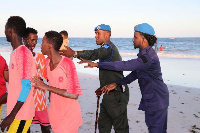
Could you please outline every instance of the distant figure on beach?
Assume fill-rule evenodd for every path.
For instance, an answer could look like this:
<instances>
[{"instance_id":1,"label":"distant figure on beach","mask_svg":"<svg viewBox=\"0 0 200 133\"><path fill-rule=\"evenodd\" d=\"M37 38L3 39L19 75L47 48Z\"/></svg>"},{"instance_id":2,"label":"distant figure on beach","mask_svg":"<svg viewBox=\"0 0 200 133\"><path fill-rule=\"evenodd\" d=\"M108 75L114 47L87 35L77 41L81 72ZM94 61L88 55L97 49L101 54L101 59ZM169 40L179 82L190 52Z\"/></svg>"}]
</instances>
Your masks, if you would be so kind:
<instances>
[{"instance_id":1,"label":"distant figure on beach","mask_svg":"<svg viewBox=\"0 0 200 133\"><path fill-rule=\"evenodd\" d=\"M104 69L118 71L133 71L129 75L124 78L117 80L113 83L107 85L102 88L103 93L108 94L118 86L129 84L137 79L141 90L142 98L139 106L139 110L145 111L145 121L149 131L149 133L167 133L167 121L169 101L169 94L168 89L166 85L163 81L159 59L156 52L152 47L155 43L157 39L155 36L155 32L152 26L146 23L135 25L134 30L135 30L134 35L133 41L134 45L134 48L139 48L140 50L138 54L138 58L126 61L110 62L104 62L94 63L83 59L80 63L88 63L88 66L84 67L97 67L100 69Z\"/></svg>"},{"instance_id":2,"label":"distant figure on beach","mask_svg":"<svg viewBox=\"0 0 200 133\"><path fill-rule=\"evenodd\" d=\"M62 44L63 40L61 35L58 32L54 31L48 31L50 32L46 32L43 38L42 44L41 46L42 54L49 56L46 60L47 68L47 77L49 81L49 85L47 85L43 82L37 77L32 78L33 86L41 89L50 91L51 92L50 101L49 114L49 118L52 129L55 133L78 133L78 129L82 124L82 118L80 106L78 100L79 95L82 95L82 92L78 78L78 77L75 66L72 60L59 54L59 49Z\"/></svg>"},{"instance_id":3,"label":"distant figure on beach","mask_svg":"<svg viewBox=\"0 0 200 133\"><path fill-rule=\"evenodd\" d=\"M158 51L158 48L156 43L155 47L155 51Z\"/></svg>"},{"instance_id":4,"label":"distant figure on beach","mask_svg":"<svg viewBox=\"0 0 200 133\"><path fill-rule=\"evenodd\" d=\"M125 85L125 89L121 90L122 86L119 86L114 90L109 93L109 95L104 95L102 101L100 105L100 112L98 121L98 125L99 133L110 133L111 131L112 126L114 126L114 129L116 133L129 133L129 128L127 116L127 106L129 99L129 89L127 85ZM72 49L68 47L67 50L64 50L60 51L62 55L64 55L68 57L83 58L89 60L98 60L98 58L100 62L104 62L121 61L122 59L116 46L110 41L111 33L111 29L109 25L108 25L103 24L99 25L94 29L96 36L95 35L97 45L100 45L100 48L92 50L77 51L73 51ZM100 89L99 87L96 91L97 96L98 95L102 93L100 88L115 81L120 79L124 77L122 71L112 71L103 69L99 69ZM116 100L119 99L121 100Z\"/></svg>"},{"instance_id":5,"label":"distant figure on beach","mask_svg":"<svg viewBox=\"0 0 200 133\"><path fill-rule=\"evenodd\" d=\"M68 37L68 32L64 30L59 33L61 34L63 38L63 42L60 48L60 50L65 50L66 49L66 45L67 47L69 42Z\"/></svg>"},{"instance_id":6,"label":"distant figure on beach","mask_svg":"<svg viewBox=\"0 0 200 133\"><path fill-rule=\"evenodd\" d=\"M161 44L160 49L160 51L163 51L163 46Z\"/></svg>"},{"instance_id":7,"label":"distant figure on beach","mask_svg":"<svg viewBox=\"0 0 200 133\"><path fill-rule=\"evenodd\" d=\"M11 45L13 49L13 51L10 56L9 75L9 82L8 89L7 93L3 95L0 99L0 104L1 104L5 101L7 96L7 116L2 122L0 126L3 133L6 128L8 129L7 133L16 133L18 132L23 133L30 132L30 126L35 113L33 94L33 88L30 81L31 77L35 76L36 72L36 69L34 60L33 56L31 52L22 42L22 37L24 32L26 28L26 24L23 18L22 18L18 16L11 16L8 20L5 26L5 34L8 42L11 42Z\"/></svg>"},{"instance_id":8,"label":"distant figure on beach","mask_svg":"<svg viewBox=\"0 0 200 133\"><path fill-rule=\"evenodd\" d=\"M0 98L5 94L7 90L6 83L7 82L9 81L9 77L8 66L5 59L0 55ZM1 112L3 104L6 104L6 101L0 105L0 115L1 117ZM0 120L1 122L1 118L0 116Z\"/></svg>"},{"instance_id":9,"label":"distant figure on beach","mask_svg":"<svg viewBox=\"0 0 200 133\"><path fill-rule=\"evenodd\" d=\"M33 50L35 47L37 43L38 38L37 33L38 33L37 30L28 27L25 31L23 37L23 41L25 46L31 51L33 55L35 60L36 72L36 76L39 77L44 81L48 80L47 79L46 67L45 58L43 54L34 52ZM47 99L45 91L39 88L34 88L33 95L34 93L35 109L35 116L33 119L32 123L40 124L42 132L43 133L50 133L50 125L47 110Z\"/></svg>"}]
</instances>

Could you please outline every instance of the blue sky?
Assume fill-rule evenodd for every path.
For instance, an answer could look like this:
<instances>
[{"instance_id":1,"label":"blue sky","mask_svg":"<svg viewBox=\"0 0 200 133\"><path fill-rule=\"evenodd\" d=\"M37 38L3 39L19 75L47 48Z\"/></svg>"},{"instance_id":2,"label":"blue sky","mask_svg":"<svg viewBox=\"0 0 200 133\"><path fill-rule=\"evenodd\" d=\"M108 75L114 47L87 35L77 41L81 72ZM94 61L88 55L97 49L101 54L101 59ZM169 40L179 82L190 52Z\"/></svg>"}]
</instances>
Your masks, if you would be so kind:
<instances>
[{"instance_id":1,"label":"blue sky","mask_svg":"<svg viewBox=\"0 0 200 133\"><path fill-rule=\"evenodd\" d=\"M24 18L28 26L37 29L39 37L43 37L44 33L50 30L57 30L55 31L67 30L69 33L69 37L94 37L94 27L102 23L110 25L112 30L112 37L133 37L133 29L135 25L141 23L146 22L152 25L156 32L157 37L200 37L200 0L169 0L165 1L161 0L97 0L31 0L33 1L25 0L5 0L0 2L0 36L4 38L4 30L5 24L8 18L16 15L20 16Z\"/></svg>"}]
</instances>

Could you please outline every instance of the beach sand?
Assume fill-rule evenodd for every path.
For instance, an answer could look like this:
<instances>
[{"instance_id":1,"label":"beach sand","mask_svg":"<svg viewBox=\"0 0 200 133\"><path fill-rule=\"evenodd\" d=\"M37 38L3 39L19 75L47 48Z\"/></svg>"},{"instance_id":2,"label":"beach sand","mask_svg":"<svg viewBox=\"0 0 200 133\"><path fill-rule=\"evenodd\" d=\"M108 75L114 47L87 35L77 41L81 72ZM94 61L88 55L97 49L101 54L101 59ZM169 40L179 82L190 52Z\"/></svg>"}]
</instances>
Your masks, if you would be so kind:
<instances>
[{"instance_id":1,"label":"beach sand","mask_svg":"<svg viewBox=\"0 0 200 133\"><path fill-rule=\"evenodd\" d=\"M194 88L172 85L168 85L170 96L170 103L168 117L168 133L189 133L191 129L192 130L197 133L200 133L200 89L198 88ZM81 106L83 119L84 124L80 127L79 132L82 133L90 133L94 132L95 113L96 109L96 103L97 99L94 92L99 86L98 76L91 75L87 75L82 73L79 73L79 77L83 91L83 95L79 97L79 101ZM128 106L128 113L129 125L130 133L148 133L148 131L145 123L144 112L139 110L138 111L139 102L140 104L141 95L137 81L135 81L129 85L130 91L130 98ZM111 132L114 133L114 131Z\"/></svg>"},{"instance_id":2,"label":"beach sand","mask_svg":"<svg viewBox=\"0 0 200 133\"><path fill-rule=\"evenodd\" d=\"M168 86L170 95L170 101L168 117L168 133L187 133L191 132L196 133L200 133L200 88L188 87L187 86L194 82L194 86L198 86L200 83L197 72L200 70L194 66L199 66L200 64L197 59L187 59L187 58L180 60L181 59L165 58L160 58L161 62L161 66L163 71L163 77ZM83 94L78 99L81 107L83 120L83 125L79 128L79 133L90 133L94 132L94 126L96 115L96 105L97 99L95 94L95 90L99 87L98 70L94 68L92 69L84 69L82 65L78 65L76 62L79 60L74 60L78 73L79 78L83 92ZM132 82L134 83L129 84L130 92L130 98L128 106L128 113L129 125L130 133L148 133L148 131L145 123L144 112L139 110L138 111L138 107L140 102L141 96L140 90L137 81ZM36 124L31 124L31 133L41 133L40 126ZM6 105L4 105L2 111L1 117L3 120L6 116ZM4 56L8 63L9 59L9 56ZM175 85L173 84L183 84L183 86ZM134 58L129 56L129 58L125 58L126 61L130 58ZM126 76L129 72L125 72ZM102 101L102 95L100 99ZM114 130L111 131L114 133ZM187 62L187 64L184 63Z\"/></svg>"},{"instance_id":3,"label":"beach sand","mask_svg":"<svg viewBox=\"0 0 200 133\"><path fill-rule=\"evenodd\" d=\"M200 88L194 88L172 85L168 85L169 90L170 94L170 103L168 117L168 133L188 133L193 131L193 133L200 133ZM83 95L79 96L79 102L81 107L83 120L83 124L78 131L81 133L90 133L94 132L94 126L96 115L95 117L96 111L96 105L97 99L94 92L99 86L98 76L82 73L78 73L81 86L83 91ZM137 81L135 81L129 85L130 91L130 98L128 106L128 113L129 125L130 133L148 133L148 131L145 123L144 112L137 109L140 102L141 95ZM40 125L34 124L31 127L31 133L41 133ZM1 117L5 119L6 113L6 105L4 104ZM114 133L114 130L111 131ZM101 98L102 100L102 95Z\"/></svg>"}]
</instances>

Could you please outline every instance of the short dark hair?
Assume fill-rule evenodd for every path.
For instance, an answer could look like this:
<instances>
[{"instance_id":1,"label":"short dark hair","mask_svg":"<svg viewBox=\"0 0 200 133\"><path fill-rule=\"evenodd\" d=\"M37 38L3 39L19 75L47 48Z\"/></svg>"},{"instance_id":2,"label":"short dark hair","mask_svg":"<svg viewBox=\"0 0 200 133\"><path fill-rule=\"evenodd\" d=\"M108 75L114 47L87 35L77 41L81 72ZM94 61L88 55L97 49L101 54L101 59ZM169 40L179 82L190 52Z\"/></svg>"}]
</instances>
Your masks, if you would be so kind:
<instances>
[{"instance_id":1,"label":"short dark hair","mask_svg":"<svg viewBox=\"0 0 200 133\"><path fill-rule=\"evenodd\" d=\"M155 36L144 33L140 32L141 35L145 37L145 38L148 42L149 46L154 46L155 43L157 43L157 37Z\"/></svg>"},{"instance_id":2,"label":"short dark hair","mask_svg":"<svg viewBox=\"0 0 200 133\"><path fill-rule=\"evenodd\" d=\"M6 25L9 29L10 28L14 29L14 32L18 35L22 37L26 28L26 23L24 19L22 17L18 16L11 16L7 21Z\"/></svg>"},{"instance_id":3,"label":"short dark hair","mask_svg":"<svg viewBox=\"0 0 200 133\"><path fill-rule=\"evenodd\" d=\"M38 33L37 30L36 30L33 28L27 27L25 31L24 30L23 38L27 38L28 37L30 33L37 34Z\"/></svg>"},{"instance_id":4,"label":"short dark hair","mask_svg":"<svg viewBox=\"0 0 200 133\"><path fill-rule=\"evenodd\" d=\"M67 37L68 37L68 32L64 30L59 33L62 34Z\"/></svg>"},{"instance_id":5,"label":"short dark hair","mask_svg":"<svg viewBox=\"0 0 200 133\"><path fill-rule=\"evenodd\" d=\"M62 38L61 34L57 33L59 32L53 31L49 31L45 33L45 37L46 36L49 43L53 45L53 46L56 51L60 51L59 50L63 42L63 38Z\"/></svg>"}]
</instances>

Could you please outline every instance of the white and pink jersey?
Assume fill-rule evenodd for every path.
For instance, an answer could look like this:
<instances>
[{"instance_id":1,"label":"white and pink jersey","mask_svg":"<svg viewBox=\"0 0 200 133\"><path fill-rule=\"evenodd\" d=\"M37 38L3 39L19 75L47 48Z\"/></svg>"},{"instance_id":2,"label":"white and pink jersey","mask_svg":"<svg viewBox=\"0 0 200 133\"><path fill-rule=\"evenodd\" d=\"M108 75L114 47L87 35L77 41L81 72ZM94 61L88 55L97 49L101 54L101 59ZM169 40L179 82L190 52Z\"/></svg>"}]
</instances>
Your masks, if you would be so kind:
<instances>
[{"instance_id":1,"label":"white and pink jersey","mask_svg":"<svg viewBox=\"0 0 200 133\"><path fill-rule=\"evenodd\" d=\"M45 90L43 90L39 88L34 88L34 92L33 90L34 95L35 107L35 111L40 111L47 110L47 99L46 95ZM36 67L36 76L42 78L43 80L47 80L46 66L45 59L44 55L39 53L35 53L35 58L34 56Z\"/></svg>"},{"instance_id":2,"label":"white and pink jersey","mask_svg":"<svg viewBox=\"0 0 200 133\"><path fill-rule=\"evenodd\" d=\"M35 76L36 72L36 68L33 56L31 52L26 46L22 45L21 45L11 53L10 57L9 72L9 82L8 89L7 108L7 115L9 115L13 109L17 102L22 88L21 81L23 79L31 79L31 77ZM26 120L30 119L34 117L35 109L34 105L33 92L33 87L31 87L31 90L25 102L21 108L18 112L15 118L15 119L22 120Z\"/></svg>"}]
</instances>

